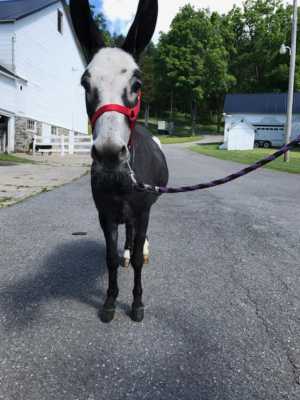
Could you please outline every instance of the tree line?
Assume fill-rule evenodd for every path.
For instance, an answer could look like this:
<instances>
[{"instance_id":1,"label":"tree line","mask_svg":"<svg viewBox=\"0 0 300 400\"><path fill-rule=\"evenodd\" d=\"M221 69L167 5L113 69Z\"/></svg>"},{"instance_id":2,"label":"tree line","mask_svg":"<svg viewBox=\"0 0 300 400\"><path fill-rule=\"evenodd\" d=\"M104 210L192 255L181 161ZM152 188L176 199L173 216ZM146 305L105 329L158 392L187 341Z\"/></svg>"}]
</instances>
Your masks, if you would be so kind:
<instances>
[{"instance_id":1,"label":"tree line","mask_svg":"<svg viewBox=\"0 0 300 400\"><path fill-rule=\"evenodd\" d=\"M184 6L174 18L167 33L161 33L157 45L151 44L140 62L144 77L144 104L145 114L172 118L175 112L190 114L194 125L198 119L203 123L213 121L221 125L225 95L231 93L286 92L288 87L289 55L280 55L279 50L282 43L290 45L291 31L292 6L284 4L282 0L246 0L242 7L235 6L225 15L205 9L196 9L190 5ZM105 34L108 45L119 45L122 41L122 36L110 36L105 20L101 14L96 17ZM298 44L295 88L300 90L300 48L298 35Z\"/></svg>"}]
</instances>

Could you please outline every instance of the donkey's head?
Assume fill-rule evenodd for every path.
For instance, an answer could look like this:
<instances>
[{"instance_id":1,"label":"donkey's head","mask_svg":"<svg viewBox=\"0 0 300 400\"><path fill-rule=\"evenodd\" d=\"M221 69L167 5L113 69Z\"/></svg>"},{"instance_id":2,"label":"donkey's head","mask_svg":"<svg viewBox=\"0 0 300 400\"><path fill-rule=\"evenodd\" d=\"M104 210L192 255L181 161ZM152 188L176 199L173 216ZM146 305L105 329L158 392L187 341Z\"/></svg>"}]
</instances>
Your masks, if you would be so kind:
<instances>
[{"instance_id":1,"label":"donkey's head","mask_svg":"<svg viewBox=\"0 0 300 400\"><path fill-rule=\"evenodd\" d=\"M88 57L89 64L82 77L82 84L86 93L86 104L88 114L91 120L97 111L107 104L115 104L131 108L136 106L141 85L141 75L136 60L150 42L154 32L158 13L158 0L140 0L138 5L137 14L121 49L105 47L101 34L92 17L88 0L70 0L70 9L74 27L80 43ZM100 163L104 164L106 168L115 168L126 162L129 156L128 148L131 132L129 120L125 115L115 111L108 111L97 119L93 127L93 137L94 141L92 153L93 158Z\"/></svg>"}]
</instances>

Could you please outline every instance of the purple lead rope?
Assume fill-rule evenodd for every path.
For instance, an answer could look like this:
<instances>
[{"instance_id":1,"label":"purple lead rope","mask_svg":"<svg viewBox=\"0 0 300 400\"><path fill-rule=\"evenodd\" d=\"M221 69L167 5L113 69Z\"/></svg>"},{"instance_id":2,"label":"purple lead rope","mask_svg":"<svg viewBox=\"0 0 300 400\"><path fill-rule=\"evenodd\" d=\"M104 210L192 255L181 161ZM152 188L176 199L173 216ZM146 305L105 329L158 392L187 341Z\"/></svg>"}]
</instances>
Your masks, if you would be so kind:
<instances>
[{"instance_id":1,"label":"purple lead rope","mask_svg":"<svg viewBox=\"0 0 300 400\"><path fill-rule=\"evenodd\" d=\"M292 149L295 145L300 144L300 134L295 140L284 146L279 150L273 154L243 169L236 173L230 175L221 179L219 179L206 183L199 184L192 186L186 186L174 188L170 187L164 187L154 186L138 182L133 178L134 186L137 191L144 191L161 194L174 193L181 193L194 191L211 188L222 185L237 179L250 173L277 159L288 151Z\"/></svg>"}]
</instances>

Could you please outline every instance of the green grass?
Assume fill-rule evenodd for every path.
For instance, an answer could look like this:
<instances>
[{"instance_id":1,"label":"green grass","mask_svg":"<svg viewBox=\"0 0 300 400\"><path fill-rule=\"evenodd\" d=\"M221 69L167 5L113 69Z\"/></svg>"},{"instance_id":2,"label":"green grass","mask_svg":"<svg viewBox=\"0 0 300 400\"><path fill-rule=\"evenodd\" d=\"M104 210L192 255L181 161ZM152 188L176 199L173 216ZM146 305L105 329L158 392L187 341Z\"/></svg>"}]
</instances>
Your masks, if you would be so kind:
<instances>
[{"instance_id":1,"label":"green grass","mask_svg":"<svg viewBox=\"0 0 300 400\"><path fill-rule=\"evenodd\" d=\"M190 147L191 150L202 154L220 159L238 162L244 164L251 164L275 152L275 149L256 149L248 151L234 151L220 150L218 144L211 145L195 145ZM291 152L291 158L289 163L284 162L282 157L267 165L266 168L286 172L293 173L297 174L300 173L300 152L297 148L297 150Z\"/></svg>"},{"instance_id":2,"label":"green grass","mask_svg":"<svg viewBox=\"0 0 300 400\"><path fill-rule=\"evenodd\" d=\"M0 164L1 162L16 163L26 163L30 164L34 163L33 161L10 154L4 154L0 153Z\"/></svg>"},{"instance_id":3,"label":"green grass","mask_svg":"<svg viewBox=\"0 0 300 400\"><path fill-rule=\"evenodd\" d=\"M14 199L11 197L0 197L0 208L6 205L6 203Z\"/></svg>"},{"instance_id":4,"label":"green grass","mask_svg":"<svg viewBox=\"0 0 300 400\"><path fill-rule=\"evenodd\" d=\"M199 140L203 137L199 136L179 136L171 135L173 136L165 135L154 135L158 137L162 144L170 144L185 143L194 142Z\"/></svg>"}]
</instances>

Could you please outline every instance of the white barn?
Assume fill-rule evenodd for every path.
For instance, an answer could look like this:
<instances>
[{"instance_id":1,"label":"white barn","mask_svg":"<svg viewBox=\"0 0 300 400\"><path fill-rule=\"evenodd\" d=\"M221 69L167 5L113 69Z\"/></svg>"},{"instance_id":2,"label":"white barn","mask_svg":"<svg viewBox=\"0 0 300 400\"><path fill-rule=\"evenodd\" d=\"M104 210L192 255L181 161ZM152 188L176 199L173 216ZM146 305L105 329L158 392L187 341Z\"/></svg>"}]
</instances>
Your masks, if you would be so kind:
<instances>
[{"instance_id":1,"label":"white barn","mask_svg":"<svg viewBox=\"0 0 300 400\"><path fill-rule=\"evenodd\" d=\"M231 131L238 123L245 122L245 135L249 125L255 130L255 140L256 144L266 147L283 145L285 128L287 107L287 93L263 93L261 94L230 94L226 96L224 108L225 121L224 136L224 142L226 142ZM295 93L294 98L293 116L292 137L299 135L300 129L300 93Z\"/></svg>"},{"instance_id":2,"label":"white barn","mask_svg":"<svg viewBox=\"0 0 300 400\"><path fill-rule=\"evenodd\" d=\"M83 54L74 32L65 1L53 0L6 0L0 2L0 151L26 151L34 135L40 135L46 140L52 134L67 134L72 131L84 134L88 134L88 123L85 107L84 91L80 84L80 78L85 68L86 62Z\"/></svg>"}]
</instances>

